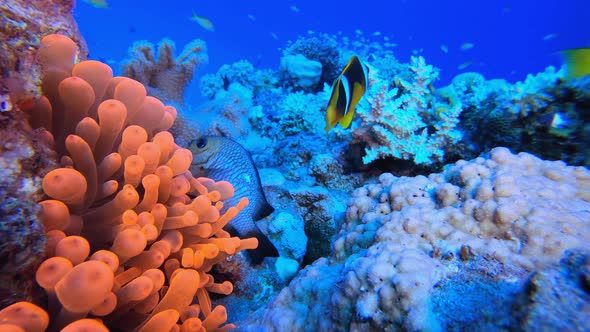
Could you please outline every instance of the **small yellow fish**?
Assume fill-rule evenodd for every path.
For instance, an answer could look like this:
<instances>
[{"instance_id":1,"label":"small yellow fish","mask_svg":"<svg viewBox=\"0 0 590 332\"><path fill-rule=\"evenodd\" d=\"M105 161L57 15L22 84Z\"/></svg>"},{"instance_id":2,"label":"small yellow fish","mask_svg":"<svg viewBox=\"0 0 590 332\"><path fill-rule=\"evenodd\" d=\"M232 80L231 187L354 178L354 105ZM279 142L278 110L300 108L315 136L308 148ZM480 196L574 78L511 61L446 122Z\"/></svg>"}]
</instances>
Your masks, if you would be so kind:
<instances>
[{"instance_id":1,"label":"small yellow fish","mask_svg":"<svg viewBox=\"0 0 590 332\"><path fill-rule=\"evenodd\" d=\"M197 23L206 30L213 32L214 32L214 27L212 23L209 19L202 17L198 16L197 14L193 12L193 14L191 18L191 21L193 21Z\"/></svg>"},{"instance_id":2,"label":"small yellow fish","mask_svg":"<svg viewBox=\"0 0 590 332\"><path fill-rule=\"evenodd\" d=\"M590 74L590 48L577 48L575 49L570 49L562 51L561 53L564 59L564 63L566 71L566 78L578 78Z\"/></svg>"},{"instance_id":3,"label":"small yellow fish","mask_svg":"<svg viewBox=\"0 0 590 332\"><path fill-rule=\"evenodd\" d=\"M442 44L440 47L441 51L445 52L443 53L448 53L449 51L448 47L446 46L448 45Z\"/></svg>"},{"instance_id":4,"label":"small yellow fish","mask_svg":"<svg viewBox=\"0 0 590 332\"><path fill-rule=\"evenodd\" d=\"M351 124L356 106L368 88L368 67L360 61L360 60L355 54L349 61L337 79L333 82L331 96L328 103L326 115L326 124L325 131L327 132L339 123L344 128L348 128Z\"/></svg>"},{"instance_id":5,"label":"small yellow fish","mask_svg":"<svg viewBox=\"0 0 590 332\"><path fill-rule=\"evenodd\" d=\"M471 49L475 46L474 45L473 43L463 43L461 46L461 50L464 51Z\"/></svg>"},{"instance_id":6,"label":"small yellow fish","mask_svg":"<svg viewBox=\"0 0 590 332\"><path fill-rule=\"evenodd\" d=\"M544 41L548 41L554 39L559 35L555 33L551 33L546 35L543 38Z\"/></svg>"},{"instance_id":7,"label":"small yellow fish","mask_svg":"<svg viewBox=\"0 0 590 332\"><path fill-rule=\"evenodd\" d=\"M86 2L96 8L109 8L109 6L106 0L84 0L84 2Z\"/></svg>"},{"instance_id":8,"label":"small yellow fish","mask_svg":"<svg viewBox=\"0 0 590 332\"><path fill-rule=\"evenodd\" d=\"M459 65L458 65L457 69L460 70L466 69L467 67L472 66L470 65L474 62L470 61L465 61L467 62L462 63Z\"/></svg>"}]
</instances>

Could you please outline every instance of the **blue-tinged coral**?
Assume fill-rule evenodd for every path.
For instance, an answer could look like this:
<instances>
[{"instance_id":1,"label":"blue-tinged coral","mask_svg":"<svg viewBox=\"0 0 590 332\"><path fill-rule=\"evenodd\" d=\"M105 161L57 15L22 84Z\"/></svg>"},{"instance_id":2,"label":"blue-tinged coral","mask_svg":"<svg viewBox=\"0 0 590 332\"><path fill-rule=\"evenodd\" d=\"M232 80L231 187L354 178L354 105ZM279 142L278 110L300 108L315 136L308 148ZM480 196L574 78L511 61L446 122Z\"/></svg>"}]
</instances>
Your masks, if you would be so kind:
<instances>
[{"instance_id":1,"label":"blue-tinged coral","mask_svg":"<svg viewBox=\"0 0 590 332\"><path fill-rule=\"evenodd\" d=\"M551 88L557 84L563 77L563 73L556 72L555 68L550 66L546 68L544 72L539 73L535 75L528 74L524 81L515 83L513 86L508 86L508 93L498 95L497 102L499 107L505 109L509 112L517 115L521 117L525 117L538 112L547 106L555 100L555 96L551 92Z\"/></svg>"},{"instance_id":2,"label":"blue-tinged coral","mask_svg":"<svg viewBox=\"0 0 590 332\"><path fill-rule=\"evenodd\" d=\"M305 221L305 232L308 237L308 242L305 262L310 263L321 257L327 256L331 250L331 240L337 230L336 211L343 211L342 196L323 187L318 186L310 187L303 186L290 189L290 194L297 205L296 209L301 215Z\"/></svg>"},{"instance_id":3,"label":"blue-tinged coral","mask_svg":"<svg viewBox=\"0 0 590 332\"><path fill-rule=\"evenodd\" d=\"M311 60L300 54L296 54L294 55L286 55L281 58L281 63L280 67L283 83L295 90L314 91L317 87L320 81L322 72L322 65L319 61Z\"/></svg>"},{"instance_id":4,"label":"blue-tinged coral","mask_svg":"<svg viewBox=\"0 0 590 332\"><path fill-rule=\"evenodd\" d=\"M338 75L341 69L340 52L340 45L335 37L328 34L319 34L315 35L311 35L299 38L293 42L289 42L283 52L283 56L296 55L300 54L307 59L316 61L321 64L321 74L319 82L312 91L319 91L324 83L331 83Z\"/></svg>"},{"instance_id":5,"label":"blue-tinged coral","mask_svg":"<svg viewBox=\"0 0 590 332\"><path fill-rule=\"evenodd\" d=\"M321 98L314 94L309 94L301 92L294 92L285 95L275 106L279 111L275 116L278 121L274 123L270 121L271 130L265 133L267 135L272 136L276 139L282 139L288 136L293 136L301 133L305 134L316 133L323 129L324 115L322 111L325 101Z\"/></svg>"},{"instance_id":6,"label":"blue-tinged coral","mask_svg":"<svg viewBox=\"0 0 590 332\"><path fill-rule=\"evenodd\" d=\"M238 83L231 83L227 89L218 91L213 99L206 102L194 109L188 109L183 112L187 120L193 122L199 133L212 135L225 136L236 139L243 137L252 131L252 123L254 123L262 116L260 106L252 105L253 91ZM196 136L194 132L188 134L193 138Z\"/></svg>"},{"instance_id":7,"label":"blue-tinged coral","mask_svg":"<svg viewBox=\"0 0 590 332\"><path fill-rule=\"evenodd\" d=\"M517 298L520 307L516 314L520 318L519 323L522 328L529 331L548 330L588 330L587 316L590 311L590 265L590 252L582 249L566 251L559 263L541 270L532 276L528 284L528 291Z\"/></svg>"},{"instance_id":8,"label":"blue-tinged coral","mask_svg":"<svg viewBox=\"0 0 590 332\"><path fill-rule=\"evenodd\" d=\"M200 88L202 95L210 99L214 99L217 93L223 91L227 91L229 87L232 83L237 83L252 91L255 95L260 90L272 88L278 84L276 75L273 71L266 69L256 69L248 60L241 60L231 64L222 65L216 73L203 75L200 80Z\"/></svg>"},{"instance_id":9,"label":"blue-tinged coral","mask_svg":"<svg viewBox=\"0 0 590 332\"><path fill-rule=\"evenodd\" d=\"M575 164L590 164L589 159L590 132L584 121L590 114L590 79L565 79L562 71L557 71L551 66L544 71L535 75L527 75L525 80L511 84L503 80L486 80L482 75L475 73L462 74L455 77L449 86L437 90L443 100L453 106L460 106L463 110L460 117L461 121L459 125L464 135L462 157L473 156L480 152L498 145L504 145L519 151L530 151L550 159L562 159Z\"/></svg>"},{"instance_id":10,"label":"blue-tinged coral","mask_svg":"<svg viewBox=\"0 0 590 332\"><path fill-rule=\"evenodd\" d=\"M204 41L196 39L186 45L180 55L175 56L175 42L169 39L163 39L158 44L156 53L156 47L151 43L147 41L137 41L129 50L130 58L125 61L122 67L122 75L132 78L142 83L146 86L149 94L167 102L172 102L178 105L183 105L184 99L184 93L188 84L192 79L195 72L200 66L208 62L208 58L206 45Z\"/></svg>"},{"instance_id":11,"label":"blue-tinged coral","mask_svg":"<svg viewBox=\"0 0 590 332\"><path fill-rule=\"evenodd\" d=\"M200 82L200 87L202 95L212 100L218 92L225 90L227 91L231 83L237 83L245 87L251 87L254 83L253 79L254 67L248 60L241 60L230 65L226 64L221 66L217 73L211 74L207 74L201 77Z\"/></svg>"}]
</instances>

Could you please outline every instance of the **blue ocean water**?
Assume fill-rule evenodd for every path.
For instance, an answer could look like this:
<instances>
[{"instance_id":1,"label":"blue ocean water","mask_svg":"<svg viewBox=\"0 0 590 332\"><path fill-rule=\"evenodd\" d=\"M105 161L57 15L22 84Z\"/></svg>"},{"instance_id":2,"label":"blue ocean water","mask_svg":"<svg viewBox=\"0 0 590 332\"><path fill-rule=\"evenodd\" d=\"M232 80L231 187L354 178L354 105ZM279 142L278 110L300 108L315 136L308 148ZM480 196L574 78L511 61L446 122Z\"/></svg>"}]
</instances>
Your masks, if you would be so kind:
<instances>
[{"instance_id":1,"label":"blue ocean water","mask_svg":"<svg viewBox=\"0 0 590 332\"><path fill-rule=\"evenodd\" d=\"M559 51L570 48L587 47L590 43L587 25L590 14L590 2L582 0L550 1L473 1L467 0L445 1L391 0L347 1L314 1L308 0L262 1L220 0L186 1L170 0L165 2L154 0L110 0L107 8L97 8L84 1L78 1L74 14L90 51L90 58L106 61L117 73L120 61L127 57L127 50L135 40L147 40L155 44L166 36L176 41L178 53L185 44L196 38L206 41L210 63L196 73L196 82L203 73L214 72L222 65L245 59L260 68L277 69L282 49L289 40L312 33L342 34L351 38L362 36L393 48L394 53L400 62L408 62L411 55L422 54L428 63L441 69L438 85L445 85L459 72L476 71L488 78L503 78L512 82L524 79L528 73L537 73L549 65L560 66ZM194 13L213 22L214 31L208 31L190 19ZM197 84L191 84L186 97L189 103L199 101Z\"/></svg>"}]
</instances>

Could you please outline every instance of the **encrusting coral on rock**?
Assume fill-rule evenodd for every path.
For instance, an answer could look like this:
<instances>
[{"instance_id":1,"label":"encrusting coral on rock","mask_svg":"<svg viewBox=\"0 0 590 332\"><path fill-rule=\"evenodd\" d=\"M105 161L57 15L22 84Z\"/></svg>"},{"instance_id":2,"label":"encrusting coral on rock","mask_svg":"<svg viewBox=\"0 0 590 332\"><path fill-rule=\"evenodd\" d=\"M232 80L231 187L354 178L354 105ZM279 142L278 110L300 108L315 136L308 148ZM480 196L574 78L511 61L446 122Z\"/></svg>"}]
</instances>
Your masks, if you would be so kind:
<instances>
[{"instance_id":1,"label":"encrusting coral on rock","mask_svg":"<svg viewBox=\"0 0 590 332\"><path fill-rule=\"evenodd\" d=\"M245 198L221 215L222 201L233 195L233 187L227 182L193 177L188 170L192 159L191 152L176 145L171 134L166 131L176 118L176 110L149 96L141 83L125 77L112 77L112 69L98 61L73 62L77 47L72 40L62 35L49 35L43 38L37 57L43 72L43 95L28 112L33 128L39 128L40 136L55 146L61 167L49 172L43 179L43 190L48 198L41 202L40 218L45 226L47 241L45 251L47 258L36 271L36 281L45 290L46 300L39 304L46 309L50 319L43 318L43 310L25 302L16 305L26 308L26 312L41 318L38 327L30 329L14 319L0 319L0 329L8 328L6 324L14 324L28 331L73 329L71 323L80 326L97 325L97 320L110 328L144 331L165 331L175 328L188 331L228 330L233 324L223 325L228 317L223 306L211 307L210 292L229 295L234 287L230 282L215 282L209 270L217 263L241 250L257 248L257 240L232 237L222 229L249 201ZM9 307L0 312L0 318L9 316ZM195 296L199 304L191 304ZM86 317L97 319L89 322Z\"/></svg>"}]
</instances>

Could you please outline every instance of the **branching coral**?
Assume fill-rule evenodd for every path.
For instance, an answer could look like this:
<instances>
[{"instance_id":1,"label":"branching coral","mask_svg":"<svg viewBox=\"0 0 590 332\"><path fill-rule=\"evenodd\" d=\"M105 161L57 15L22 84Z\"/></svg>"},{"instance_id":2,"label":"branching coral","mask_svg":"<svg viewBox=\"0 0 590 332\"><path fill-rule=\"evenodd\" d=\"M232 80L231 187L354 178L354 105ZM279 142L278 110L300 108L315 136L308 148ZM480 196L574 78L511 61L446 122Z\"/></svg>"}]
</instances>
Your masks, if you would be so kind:
<instances>
[{"instance_id":1,"label":"branching coral","mask_svg":"<svg viewBox=\"0 0 590 332\"><path fill-rule=\"evenodd\" d=\"M149 93L167 102L173 102L179 105L183 105L184 93L186 87L192 78L195 71L199 66L208 62L206 44L201 40L197 39L186 45L182 53L177 57L174 56L175 46L174 42L168 39L164 39L158 43L157 58L156 58L154 45L146 41L142 41L136 42L130 50L130 54L131 58L124 64L122 69L123 75L136 80L144 84L147 88Z\"/></svg>"},{"instance_id":2,"label":"branching coral","mask_svg":"<svg viewBox=\"0 0 590 332\"><path fill-rule=\"evenodd\" d=\"M216 283L209 272L214 264L241 250L256 248L257 240L232 237L222 229L249 201L245 198L221 215L222 201L234 195L230 183L194 177L188 171L192 158L191 152L176 145L172 136L166 131L177 117L174 108L162 104L158 99L148 96L142 84L126 77L113 77L110 67L96 61L86 61L74 64L75 44L66 36L50 35L43 38L38 57L43 73L43 97L29 113L32 123L48 129L44 135L55 144L62 166L48 173L43 180L43 190L49 198L41 203L41 219L47 230L47 258L37 270L36 281L48 293L47 309L51 318L50 330L58 330L75 320L89 316L100 317L107 326L127 330L168 330L173 327L194 331L232 328L232 324L222 326L228 317L223 306L211 307L209 292L228 294L232 292L232 284L228 282ZM194 296L198 299L198 305L191 305ZM176 326L180 317L182 325Z\"/></svg>"},{"instance_id":3,"label":"branching coral","mask_svg":"<svg viewBox=\"0 0 590 332\"><path fill-rule=\"evenodd\" d=\"M411 160L418 164L422 164L443 161L445 147L461 140L461 133L455 128L458 122L458 117L461 111L460 105L450 106L445 104L433 105L434 99L430 90L431 83L438 77L438 72L432 66L426 65L423 57L413 57L409 70L414 74L411 82L400 78L396 79L394 88L390 89L388 80L380 78L376 73L371 78L370 90L367 96L369 107L359 107L358 113L361 120L358 128L354 129L352 134L355 141L367 144L363 161L366 165L375 160L389 157Z\"/></svg>"},{"instance_id":4,"label":"branching coral","mask_svg":"<svg viewBox=\"0 0 590 332\"><path fill-rule=\"evenodd\" d=\"M251 90L237 83L233 83L228 86L227 90L218 91L213 99L203 104L197 109L185 108L181 115L170 130L175 136L179 142L188 144L193 139L201 134L205 134L229 137L234 138L243 137L252 132L252 123L255 123L261 116L261 106L253 106Z\"/></svg>"}]
</instances>

